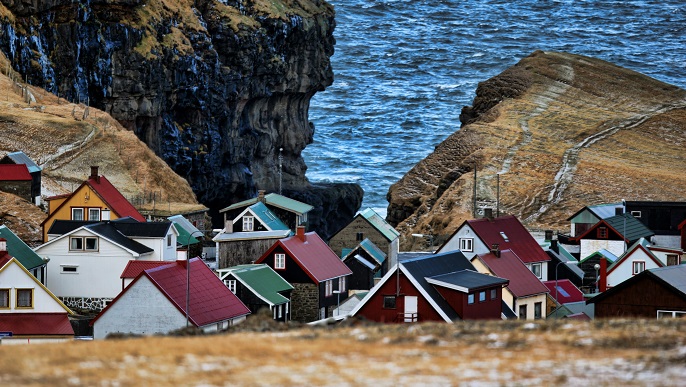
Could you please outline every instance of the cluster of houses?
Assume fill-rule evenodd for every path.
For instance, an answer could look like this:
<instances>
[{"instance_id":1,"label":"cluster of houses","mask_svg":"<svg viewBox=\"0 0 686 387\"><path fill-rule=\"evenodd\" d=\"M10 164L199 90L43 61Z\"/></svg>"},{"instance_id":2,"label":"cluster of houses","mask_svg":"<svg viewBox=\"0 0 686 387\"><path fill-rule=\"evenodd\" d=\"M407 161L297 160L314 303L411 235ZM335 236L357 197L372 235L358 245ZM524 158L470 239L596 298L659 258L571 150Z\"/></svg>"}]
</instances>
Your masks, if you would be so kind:
<instances>
[{"instance_id":1,"label":"cluster of houses","mask_svg":"<svg viewBox=\"0 0 686 387\"><path fill-rule=\"evenodd\" d=\"M156 222L147 219L93 166L89 177L70 194L46 198L49 213L42 225L43 244L32 249L5 226L0 226L0 338L4 344L74 339L75 332L69 321L90 311L92 334L97 340L112 334L157 334L191 326L207 331L218 331L242 322L250 314L266 308L276 321L314 322L325 319L331 322L352 316L385 323L403 323L484 319L518 319L626 317L679 317L686 314L686 266L681 265L686 239L686 202L621 202L584 207L569 218L570 234L543 233L537 238L513 215L467 220L434 252L399 252L400 234L372 209L360 211L351 222L326 241L306 226L312 206L275 193L258 192L257 197L222 208L223 228L210 235L179 214ZM25 186L3 183L5 177L35 180L39 168L23 155L11 154L0 160L0 190L35 194L27 181ZM204 260L189 255L191 246L211 239L216 250L216 264L211 268Z\"/></svg>"}]
</instances>

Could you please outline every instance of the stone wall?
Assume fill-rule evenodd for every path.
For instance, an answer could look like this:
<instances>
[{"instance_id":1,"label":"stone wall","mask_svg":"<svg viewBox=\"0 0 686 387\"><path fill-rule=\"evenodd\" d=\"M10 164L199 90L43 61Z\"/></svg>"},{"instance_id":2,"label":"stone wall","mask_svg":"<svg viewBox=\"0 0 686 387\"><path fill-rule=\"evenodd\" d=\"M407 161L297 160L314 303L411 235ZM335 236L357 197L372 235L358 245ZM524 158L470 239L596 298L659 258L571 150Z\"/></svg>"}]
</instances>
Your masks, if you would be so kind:
<instances>
[{"instance_id":1,"label":"stone wall","mask_svg":"<svg viewBox=\"0 0 686 387\"><path fill-rule=\"evenodd\" d=\"M110 301L112 301L112 298L98 298L76 297L58 297L67 307L74 309L82 309L96 311L98 312L105 308Z\"/></svg>"},{"instance_id":2,"label":"stone wall","mask_svg":"<svg viewBox=\"0 0 686 387\"><path fill-rule=\"evenodd\" d=\"M293 283L294 289L291 294L291 318L293 321L304 322L319 320L319 290L317 285L313 284Z\"/></svg>"}]
</instances>

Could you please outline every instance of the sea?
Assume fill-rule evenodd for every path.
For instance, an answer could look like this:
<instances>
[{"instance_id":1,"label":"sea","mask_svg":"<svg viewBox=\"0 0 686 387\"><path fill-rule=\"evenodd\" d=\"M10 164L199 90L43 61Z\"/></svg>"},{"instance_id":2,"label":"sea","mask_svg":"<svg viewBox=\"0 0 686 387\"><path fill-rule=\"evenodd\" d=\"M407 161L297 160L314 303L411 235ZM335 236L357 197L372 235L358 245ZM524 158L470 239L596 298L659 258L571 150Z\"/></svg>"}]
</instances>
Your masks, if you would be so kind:
<instances>
[{"instance_id":1,"label":"sea","mask_svg":"<svg viewBox=\"0 0 686 387\"><path fill-rule=\"evenodd\" d=\"M686 87L686 2L682 0L639 1L575 0L544 1L370 0L328 0L336 9L335 54L331 57L335 82L324 91L318 92L311 102L309 118L315 126L314 142L302 152L308 166L307 175L310 181L351 182L360 184L365 192L363 207L372 207L383 215L388 204L386 197L389 187L426 156L443 140L460 128L459 114L463 106L471 105L478 83L499 74L536 50L569 52L599 58L680 87Z\"/></svg>"}]
</instances>

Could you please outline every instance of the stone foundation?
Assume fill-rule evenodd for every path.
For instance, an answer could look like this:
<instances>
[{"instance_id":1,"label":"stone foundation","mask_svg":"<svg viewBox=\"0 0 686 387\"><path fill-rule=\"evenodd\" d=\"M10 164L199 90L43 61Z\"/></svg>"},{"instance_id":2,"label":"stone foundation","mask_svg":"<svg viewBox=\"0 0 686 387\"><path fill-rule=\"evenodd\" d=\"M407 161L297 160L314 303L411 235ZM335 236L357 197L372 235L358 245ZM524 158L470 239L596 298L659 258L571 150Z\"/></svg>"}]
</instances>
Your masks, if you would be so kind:
<instances>
[{"instance_id":1,"label":"stone foundation","mask_svg":"<svg viewBox=\"0 0 686 387\"><path fill-rule=\"evenodd\" d=\"M319 320L319 291L317 285L311 284L293 283L294 288L291 294L291 318L293 321L304 322L309 322Z\"/></svg>"},{"instance_id":2,"label":"stone foundation","mask_svg":"<svg viewBox=\"0 0 686 387\"><path fill-rule=\"evenodd\" d=\"M100 311L106 307L109 302L113 300L112 298L99 298L77 297L58 297L67 307L75 309L83 309L95 311Z\"/></svg>"}]
</instances>

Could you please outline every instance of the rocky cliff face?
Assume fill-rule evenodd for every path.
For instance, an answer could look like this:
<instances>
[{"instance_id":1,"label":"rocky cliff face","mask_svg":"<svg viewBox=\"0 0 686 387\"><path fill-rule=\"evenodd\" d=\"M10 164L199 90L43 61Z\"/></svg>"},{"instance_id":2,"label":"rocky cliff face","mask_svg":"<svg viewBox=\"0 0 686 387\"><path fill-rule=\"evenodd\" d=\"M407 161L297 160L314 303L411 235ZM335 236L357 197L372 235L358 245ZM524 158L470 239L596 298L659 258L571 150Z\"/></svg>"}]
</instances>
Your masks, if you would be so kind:
<instances>
[{"instance_id":1,"label":"rocky cliff face","mask_svg":"<svg viewBox=\"0 0 686 387\"><path fill-rule=\"evenodd\" d=\"M500 75L479 84L473 104L461 111L462 128L436 147L435 151L419 163L389 190L388 221L399 229L404 237L401 249L421 248L417 239L408 237L410 233L432 233L439 244L467 219L483 216L483 208L492 208L494 213L517 215L530 228L548 228L568 232L566 219L583 206L622 200L646 200L685 201L686 195L682 188L686 183L686 159L683 154L683 146L686 142L686 91L597 59L568 54L537 51Z\"/></svg>"},{"instance_id":2,"label":"rocky cliff face","mask_svg":"<svg viewBox=\"0 0 686 387\"><path fill-rule=\"evenodd\" d=\"M257 189L274 191L279 189L279 156L282 160L282 185L285 190L302 191L311 187L305 176L306 166L300 153L312 140L315 126L307 120L311 96L333 83L330 61L335 41L332 34L335 24L333 7L321 0L196 0L117 0L76 2L60 0L36 0L30 1L2 0L0 46L9 58L15 70L23 73L28 81L72 101L86 102L107 112L136 134L180 175L187 178L201 202L214 209L254 195ZM328 187L333 191L319 196L329 201L325 207L348 211L350 206L341 201L352 192L359 194L353 202L361 203L361 191L353 187L342 192L336 187Z\"/></svg>"}]
</instances>

